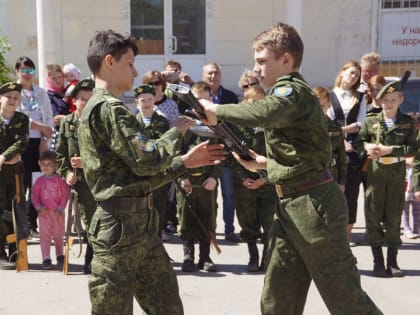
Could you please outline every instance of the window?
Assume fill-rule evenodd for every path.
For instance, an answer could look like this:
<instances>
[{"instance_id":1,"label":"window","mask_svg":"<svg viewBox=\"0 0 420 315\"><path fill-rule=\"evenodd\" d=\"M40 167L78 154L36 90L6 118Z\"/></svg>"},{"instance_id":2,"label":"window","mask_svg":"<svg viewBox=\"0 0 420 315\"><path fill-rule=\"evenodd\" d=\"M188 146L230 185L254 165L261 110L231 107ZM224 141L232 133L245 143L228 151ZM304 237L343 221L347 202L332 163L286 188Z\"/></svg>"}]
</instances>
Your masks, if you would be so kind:
<instances>
[{"instance_id":1,"label":"window","mask_svg":"<svg viewBox=\"0 0 420 315\"><path fill-rule=\"evenodd\" d=\"M420 0L382 0L382 8L385 9L412 8L420 8Z\"/></svg>"}]
</instances>

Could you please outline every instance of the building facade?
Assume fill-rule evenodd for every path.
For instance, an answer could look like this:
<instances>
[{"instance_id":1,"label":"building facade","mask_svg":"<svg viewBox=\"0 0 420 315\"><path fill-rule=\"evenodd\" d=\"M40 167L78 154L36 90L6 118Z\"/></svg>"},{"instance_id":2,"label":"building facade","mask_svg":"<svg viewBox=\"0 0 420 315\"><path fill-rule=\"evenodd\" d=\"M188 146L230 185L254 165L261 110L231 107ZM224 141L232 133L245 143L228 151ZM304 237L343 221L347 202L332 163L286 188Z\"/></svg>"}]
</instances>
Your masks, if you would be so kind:
<instances>
[{"instance_id":1,"label":"building facade","mask_svg":"<svg viewBox=\"0 0 420 315\"><path fill-rule=\"evenodd\" d=\"M380 51L384 61L382 72L386 75L401 75L407 68L420 77L420 1L376 0L228 0L71 0L0 0L0 29L12 45L12 50L7 57L11 65L21 55L30 56L38 65L52 62L62 64L72 62L82 69L82 76L90 75L85 60L89 40L96 30L112 29L119 32L130 32L137 38L140 54L136 59L136 66L140 74L138 82L145 71L152 69L161 70L168 59L180 60L184 69L196 80L201 79L201 71L204 64L215 61L221 65L223 75L222 82L224 86L239 92L237 81L244 69L253 67L252 40L262 30L279 21L284 21L299 29L305 45L304 60L301 71L310 84L332 86L338 70L349 59L359 60L361 55L370 51ZM43 75L42 68L37 72Z\"/></svg>"}]
</instances>

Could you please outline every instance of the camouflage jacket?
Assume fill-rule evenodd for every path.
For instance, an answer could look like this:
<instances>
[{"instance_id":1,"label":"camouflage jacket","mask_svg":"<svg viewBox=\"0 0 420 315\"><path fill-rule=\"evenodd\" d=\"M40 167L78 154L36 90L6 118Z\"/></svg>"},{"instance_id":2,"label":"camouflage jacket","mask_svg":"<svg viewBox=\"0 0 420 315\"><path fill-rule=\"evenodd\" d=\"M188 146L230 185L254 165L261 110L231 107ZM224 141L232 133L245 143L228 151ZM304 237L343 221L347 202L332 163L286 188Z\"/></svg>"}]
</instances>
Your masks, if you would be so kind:
<instances>
[{"instance_id":1,"label":"camouflage jacket","mask_svg":"<svg viewBox=\"0 0 420 315\"><path fill-rule=\"evenodd\" d=\"M371 115L366 118L359 133L356 143L360 150L364 150L364 143L376 143L378 140L380 144L393 147L392 153L387 156L404 156L413 155L417 149L415 122L410 116L402 113L398 110L394 124L391 128L388 128L384 122L384 117L382 112L376 115ZM379 139L377 139L378 129L379 127Z\"/></svg>"},{"instance_id":2,"label":"camouflage jacket","mask_svg":"<svg viewBox=\"0 0 420 315\"><path fill-rule=\"evenodd\" d=\"M180 147L182 135L176 128L172 128L157 140L150 140L140 132L141 128L135 116L131 114L125 105L106 90L96 87L82 114L79 130L79 138L80 154L82 158L86 181L96 200L100 201L119 196L133 197L138 196L144 196L175 178L183 174L186 170L181 157L174 155Z\"/></svg>"},{"instance_id":3,"label":"camouflage jacket","mask_svg":"<svg viewBox=\"0 0 420 315\"><path fill-rule=\"evenodd\" d=\"M16 155L21 154L26 150L28 144L29 138L29 119L27 115L20 112L15 112L14 116L13 116L8 124L5 123L4 119L0 118L0 155L3 155L7 161L15 157Z\"/></svg>"},{"instance_id":4,"label":"camouflage jacket","mask_svg":"<svg viewBox=\"0 0 420 315\"><path fill-rule=\"evenodd\" d=\"M140 132L141 132L147 137L151 139L159 139L166 131L170 129L170 127L168 119L159 110L155 110L152 115L150 125L146 126L143 121L141 112L137 113L136 117L139 123L141 129Z\"/></svg>"},{"instance_id":5,"label":"camouflage jacket","mask_svg":"<svg viewBox=\"0 0 420 315\"><path fill-rule=\"evenodd\" d=\"M293 187L312 178L317 178L320 171L328 168L331 160L331 147L328 135L327 124L317 98L310 87L299 73L293 73L279 78L267 97L261 100L252 102L245 102L237 105L231 104L217 107L217 117L222 120L226 120L238 125L250 127L264 127L267 155L267 168L269 183L282 183Z\"/></svg>"},{"instance_id":6,"label":"camouflage jacket","mask_svg":"<svg viewBox=\"0 0 420 315\"><path fill-rule=\"evenodd\" d=\"M248 147L254 151L260 153L258 154L266 155L265 142L264 134L264 130L260 128L247 128L241 127L237 128L239 132L238 137L247 144ZM234 177L235 181L239 181L242 183L246 178L257 179L261 176L255 171L251 171L246 169L239 164L235 159L235 163L232 166L232 170Z\"/></svg>"},{"instance_id":7,"label":"camouflage jacket","mask_svg":"<svg viewBox=\"0 0 420 315\"><path fill-rule=\"evenodd\" d=\"M331 144L333 161L332 166L337 168L337 176L336 180L338 184L345 184L346 181L347 171L346 155L344 143L344 136L340 126L337 122L333 121L327 116L328 131Z\"/></svg>"},{"instance_id":8,"label":"camouflage jacket","mask_svg":"<svg viewBox=\"0 0 420 315\"><path fill-rule=\"evenodd\" d=\"M188 173L183 176L180 180L187 177L191 177L194 173L197 177L197 174L202 174L203 178L206 174L206 178L211 177L215 178L217 180L221 174L221 170L220 166L213 165L209 166L204 166L192 169L188 169ZM208 138L201 137L195 134L190 130L188 130L185 135L183 140L182 149L182 153L186 153L190 148L204 141L208 140ZM214 138L210 138L210 143L220 143L219 139Z\"/></svg>"},{"instance_id":9,"label":"camouflage jacket","mask_svg":"<svg viewBox=\"0 0 420 315\"><path fill-rule=\"evenodd\" d=\"M59 163L59 172L64 179L69 173L74 172L70 162L70 157L80 156L80 151L78 141L78 136L79 120L74 111L73 113L66 116L61 120L57 143L56 154L57 152L57 159ZM84 174L83 173L83 169L77 169L76 173L78 181L81 181L85 182Z\"/></svg>"}]
</instances>

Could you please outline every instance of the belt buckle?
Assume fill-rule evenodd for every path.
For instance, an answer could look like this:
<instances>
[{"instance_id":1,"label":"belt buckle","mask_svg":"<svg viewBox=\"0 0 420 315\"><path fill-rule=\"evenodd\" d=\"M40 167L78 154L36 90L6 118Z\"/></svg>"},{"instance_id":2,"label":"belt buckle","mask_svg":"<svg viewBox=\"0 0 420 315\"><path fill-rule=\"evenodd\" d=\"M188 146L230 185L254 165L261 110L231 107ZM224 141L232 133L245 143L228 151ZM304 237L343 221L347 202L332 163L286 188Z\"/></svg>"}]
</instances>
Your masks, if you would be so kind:
<instances>
[{"instance_id":1,"label":"belt buckle","mask_svg":"<svg viewBox=\"0 0 420 315\"><path fill-rule=\"evenodd\" d=\"M191 176L196 177L200 176L203 174L201 173L192 173Z\"/></svg>"},{"instance_id":2,"label":"belt buckle","mask_svg":"<svg viewBox=\"0 0 420 315\"><path fill-rule=\"evenodd\" d=\"M275 185L276 192L278 196L278 197L283 198L284 196L284 195L281 185L277 184L278 185Z\"/></svg>"},{"instance_id":3,"label":"belt buckle","mask_svg":"<svg viewBox=\"0 0 420 315\"><path fill-rule=\"evenodd\" d=\"M385 165L389 165L393 164L394 160L394 158L392 157L382 157L382 159L381 163Z\"/></svg>"}]
</instances>

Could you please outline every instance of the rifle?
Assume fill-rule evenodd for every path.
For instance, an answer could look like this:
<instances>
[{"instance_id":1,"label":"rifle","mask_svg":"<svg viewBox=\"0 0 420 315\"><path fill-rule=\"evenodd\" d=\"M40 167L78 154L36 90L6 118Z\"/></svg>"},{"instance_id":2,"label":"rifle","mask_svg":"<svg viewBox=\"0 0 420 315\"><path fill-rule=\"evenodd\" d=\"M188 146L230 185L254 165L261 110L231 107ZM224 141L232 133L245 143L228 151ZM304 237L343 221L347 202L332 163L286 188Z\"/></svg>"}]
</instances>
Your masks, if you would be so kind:
<instances>
[{"instance_id":1,"label":"rifle","mask_svg":"<svg viewBox=\"0 0 420 315\"><path fill-rule=\"evenodd\" d=\"M16 251L10 255L10 258L16 255L16 271L25 271L29 270L28 262L27 249L27 240L29 235L27 227L27 218L26 211L24 203L23 188L22 182L20 179L21 174L18 169L14 175L15 179L16 191L15 196L12 203L12 218L14 233L6 236L6 240L9 244L16 243Z\"/></svg>"},{"instance_id":2,"label":"rifle","mask_svg":"<svg viewBox=\"0 0 420 315\"><path fill-rule=\"evenodd\" d=\"M411 75L411 73L408 69L407 71L405 71L401 79L401 85L403 91L408 80ZM367 157L364 162L362 169L363 172L367 172L369 168L370 162L371 164L371 159L368 157ZM378 127L376 131L376 145L379 145L380 141L380 133L381 125L380 127L381 122L378 122Z\"/></svg>"},{"instance_id":3,"label":"rifle","mask_svg":"<svg viewBox=\"0 0 420 315\"><path fill-rule=\"evenodd\" d=\"M182 188L179 182L175 181L178 188L178 189L184 198L188 209L196 221L204 235L210 240L211 245L217 253L217 254L221 254L221 249L217 243L215 234L211 231L206 229L200 218L192 207L188 200L188 196ZM214 209L214 205L212 203L212 210ZM201 186L198 187L202 188Z\"/></svg>"},{"instance_id":4,"label":"rifle","mask_svg":"<svg viewBox=\"0 0 420 315\"><path fill-rule=\"evenodd\" d=\"M80 212L78 206L78 194L74 188L71 188L69 204L68 205L67 218L65 238L65 244L63 268L62 270L65 276L68 274L69 256L71 247L73 246L74 240L71 235L71 231L73 223L73 208L74 212L75 221L80 221ZM76 258L80 257L82 251L82 247L81 236L78 222L76 222L75 227L79 242L79 252Z\"/></svg>"},{"instance_id":5,"label":"rifle","mask_svg":"<svg viewBox=\"0 0 420 315\"><path fill-rule=\"evenodd\" d=\"M237 137L237 136L225 122L220 122L216 125L207 127L214 132L215 136L221 139L225 145L228 151L232 151L237 153L243 160L250 160L254 159L250 156L249 149L245 141L243 141ZM195 110L199 117L189 110L186 114L194 117L198 119L206 117L203 107L191 92L189 87L182 85L175 84L169 83L166 87L173 92L180 100Z\"/></svg>"}]
</instances>

